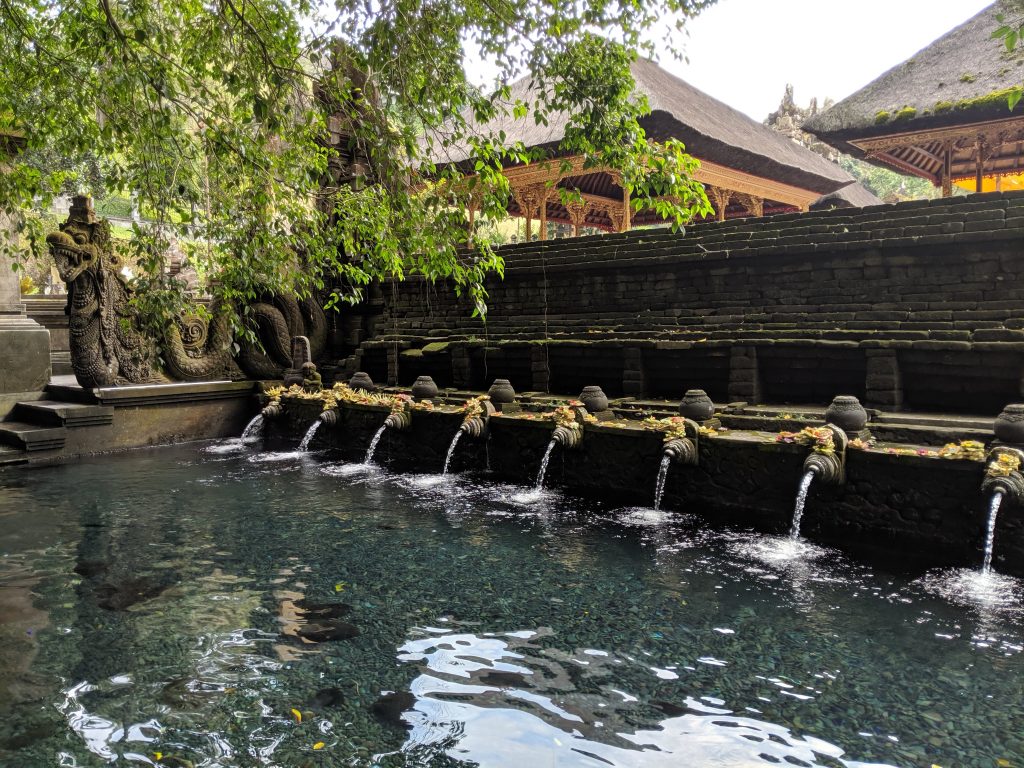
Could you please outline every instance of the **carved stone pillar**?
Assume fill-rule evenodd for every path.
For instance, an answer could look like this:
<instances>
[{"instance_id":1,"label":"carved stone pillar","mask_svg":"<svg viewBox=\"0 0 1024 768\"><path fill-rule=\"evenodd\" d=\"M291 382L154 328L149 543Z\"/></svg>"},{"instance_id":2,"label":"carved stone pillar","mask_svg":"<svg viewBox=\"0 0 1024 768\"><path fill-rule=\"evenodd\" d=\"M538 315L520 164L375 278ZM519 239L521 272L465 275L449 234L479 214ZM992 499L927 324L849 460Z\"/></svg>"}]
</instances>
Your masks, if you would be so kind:
<instances>
[{"instance_id":1,"label":"carved stone pillar","mask_svg":"<svg viewBox=\"0 0 1024 768\"><path fill-rule=\"evenodd\" d=\"M50 380L51 372L49 331L27 316L20 294L20 273L13 270L14 259L0 250L0 420L6 417L19 400L36 400L42 396L42 390ZM0 238L7 247L15 247L17 236L13 220L0 212ZM14 153L20 140L0 134L0 173L5 171L5 160Z\"/></svg>"}]
</instances>

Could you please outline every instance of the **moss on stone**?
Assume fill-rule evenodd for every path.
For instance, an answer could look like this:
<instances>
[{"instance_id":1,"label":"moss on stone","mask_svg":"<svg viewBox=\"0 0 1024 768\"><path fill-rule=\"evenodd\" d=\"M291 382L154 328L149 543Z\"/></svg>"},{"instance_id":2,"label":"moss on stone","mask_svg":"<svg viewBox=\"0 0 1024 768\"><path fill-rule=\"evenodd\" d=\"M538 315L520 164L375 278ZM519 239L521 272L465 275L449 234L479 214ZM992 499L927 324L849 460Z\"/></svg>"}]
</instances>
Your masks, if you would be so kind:
<instances>
[{"instance_id":1,"label":"moss on stone","mask_svg":"<svg viewBox=\"0 0 1024 768\"><path fill-rule=\"evenodd\" d=\"M960 82L965 83L970 83L976 81L976 76L971 73L964 73L959 78Z\"/></svg>"},{"instance_id":2,"label":"moss on stone","mask_svg":"<svg viewBox=\"0 0 1024 768\"><path fill-rule=\"evenodd\" d=\"M899 121L912 119L917 113L916 107L905 106L897 111L893 117L893 121Z\"/></svg>"},{"instance_id":3,"label":"moss on stone","mask_svg":"<svg viewBox=\"0 0 1024 768\"><path fill-rule=\"evenodd\" d=\"M940 114L954 110L954 103L950 101L939 101L933 107L935 114Z\"/></svg>"},{"instance_id":4,"label":"moss on stone","mask_svg":"<svg viewBox=\"0 0 1024 768\"><path fill-rule=\"evenodd\" d=\"M409 349L401 352L400 355L401 358L421 358L423 355L423 351L420 349Z\"/></svg>"},{"instance_id":5,"label":"moss on stone","mask_svg":"<svg viewBox=\"0 0 1024 768\"><path fill-rule=\"evenodd\" d=\"M448 350L449 346L449 342L433 342L425 345L421 351L425 354L434 354L443 352Z\"/></svg>"},{"instance_id":6,"label":"moss on stone","mask_svg":"<svg viewBox=\"0 0 1024 768\"><path fill-rule=\"evenodd\" d=\"M891 114L887 111L883 110L876 113L874 121L876 125L880 125L885 123L889 121Z\"/></svg>"}]
</instances>

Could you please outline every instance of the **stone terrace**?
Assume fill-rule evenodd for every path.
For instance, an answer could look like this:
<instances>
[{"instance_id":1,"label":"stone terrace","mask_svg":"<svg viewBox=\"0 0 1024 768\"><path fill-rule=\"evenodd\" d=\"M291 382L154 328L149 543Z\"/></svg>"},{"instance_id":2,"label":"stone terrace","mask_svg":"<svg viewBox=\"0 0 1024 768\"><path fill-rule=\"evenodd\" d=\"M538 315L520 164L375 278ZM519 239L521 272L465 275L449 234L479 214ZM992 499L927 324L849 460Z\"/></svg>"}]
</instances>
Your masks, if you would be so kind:
<instances>
[{"instance_id":1,"label":"stone terrace","mask_svg":"<svg viewBox=\"0 0 1024 768\"><path fill-rule=\"evenodd\" d=\"M821 403L840 393L859 395L872 406L987 414L1020 397L1024 337L1024 193L997 193L956 198L704 224L680 234L645 229L617 235L503 247L506 279L489 282L489 313L486 328L447 287L414 280L389 287L376 335L363 342L350 364L369 370L377 378L405 384L427 372L442 385L483 388L496 376L510 377L517 389L575 394L584 384L599 384L612 396L677 398L688 387L703 387L717 400L781 403Z\"/></svg>"}]
</instances>

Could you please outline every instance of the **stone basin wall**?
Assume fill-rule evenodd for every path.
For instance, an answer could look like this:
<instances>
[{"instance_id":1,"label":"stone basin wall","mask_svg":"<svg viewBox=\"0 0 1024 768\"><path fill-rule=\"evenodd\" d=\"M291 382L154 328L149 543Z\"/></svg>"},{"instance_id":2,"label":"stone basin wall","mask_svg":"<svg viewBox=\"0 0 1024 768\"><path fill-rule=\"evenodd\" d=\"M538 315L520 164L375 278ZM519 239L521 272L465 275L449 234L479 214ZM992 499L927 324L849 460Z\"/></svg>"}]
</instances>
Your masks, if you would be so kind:
<instances>
[{"instance_id":1,"label":"stone basin wall","mask_svg":"<svg viewBox=\"0 0 1024 768\"><path fill-rule=\"evenodd\" d=\"M586 384L600 384L609 396L678 398L687 388L702 387L716 400L761 403L826 403L836 394L851 394L878 408L992 414L1021 397L1024 354L1024 193L994 193L956 198L702 224L681 235L657 230L502 247L506 277L490 281L487 325L471 317L471 308L446 286L413 279L387 287L377 335L359 345L348 365L370 372L376 380L408 385L420 374L431 374L440 385L484 390L495 377L509 378L517 390L575 394Z\"/></svg>"},{"instance_id":2,"label":"stone basin wall","mask_svg":"<svg viewBox=\"0 0 1024 768\"><path fill-rule=\"evenodd\" d=\"M988 502L979 491L985 467L982 463L850 450L847 455L847 482L841 486L812 483L801 530L808 539L852 552L894 557L907 566L977 566L981 561ZM700 439L698 467L672 466L667 479L663 508L695 514L711 525L740 525L778 534L788 530L807 448L798 445L774 443L766 433L734 432ZM651 506L662 449L662 434L650 430L600 423L586 425L581 447L571 450L555 447L544 486L623 505ZM498 416L490 420L487 439L461 438L450 471L532 486L554 426L550 422ZM374 461L394 472L440 473L448 447L463 418L457 413L416 411L408 431L386 430ZM385 408L342 405L337 425L321 427L310 449L328 451L323 459L362 462L372 436L389 414ZM998 519L995 565L1001 572L1024 575L1024 529L1020 509L1008 500ZM320 404L284 398L285 414L267 423L266 438L269 446L294 447L320 412Z\"/></svg>"}]
</instances>

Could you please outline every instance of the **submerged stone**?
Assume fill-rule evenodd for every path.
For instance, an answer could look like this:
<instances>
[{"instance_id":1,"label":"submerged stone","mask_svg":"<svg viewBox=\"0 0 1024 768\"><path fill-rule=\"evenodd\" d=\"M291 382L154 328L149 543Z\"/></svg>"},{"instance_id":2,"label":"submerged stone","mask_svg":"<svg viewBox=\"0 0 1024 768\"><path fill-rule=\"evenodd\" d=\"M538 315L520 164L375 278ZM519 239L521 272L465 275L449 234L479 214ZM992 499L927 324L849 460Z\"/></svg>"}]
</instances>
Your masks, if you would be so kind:
<instances>
[{"instance_id":1,"label":"submerged stone","mask_svg":"<svg viewBox=\"0 0 1024 768\"><path fill-rule=\"evenodd\" d=\"M324 642L351 639L360 635L360 630L354 625L341 621L336 620L322 623L311 623L300 626L296 631L299 637L312 642Z\"/></svg>"},{"instance_id":2,"label":"submerged stone","mask_svg":"<svg viewBox=\"0 0 1024 768\"><path fill-rule=\"evenodd\" d=\"M480 678L480 682L486 685L500 687L506 687L523 686L525 682L524 676L520 673L510 672L497 670L486 673Z\"/></svg>"},{"instance_id":3,"label":"submerged stone","mask_svg":"<svg viewBox=\"0 0 1024 768\"><path fill-rule=\"evenodd\" d=\"M395 727L406 728L412 727L402 717L403 713L413 708L416 698L411 692L405 691L385 693L378 698L371 707L371 711L381 722Z\"/></svg>"},{"instance_id":4,"label":"submerged stone","mask_svg":"<svg viewBox=\"0 0 1024 768\"><path fill-rule=\"evenodd\" d=\"M73 571L79 575L90 579L108 572L109 566L106 562L95 560L81 560L75 566Z\"/></svg>"},{"instance_id":5,"label":"submerged stone","mask_svg":"<svg viewBox=\"0 0 1024 768\"><path fill-rule=\"evenodd\" d=\"M342 617L352 612L352 606L348 604L339 602L314 602L307 599L301 599L294 602L295 607L301 611L307 617L319 619L333 619Z\"/></svg>"},{"instance_id":6,"label":"submerged stone","mask_svg":"<svg viewBox=\"0 0 1024 768\"><path fill-rule=\"evenodd\" d=\"M170 586L170 582L157 579L153 577L144 576L125 580L121 582L104 582L95 588L98 606L106 610L115 611L124 611L137 604L145 602L157 596L163 592Z\"/></svg>"},{"instance_id":7,"label":"submerged stone","mask_svg":"<svg viewBox=\"0 0 1024 768\"><path fill-rule=\"evenodd\" d=\"M345 702L346 698L343 692L338 688L334 687L330 687L319 690L309 701L307 705L309 708L315 710L340 708Z\"/></svg>"}]
</instances>

